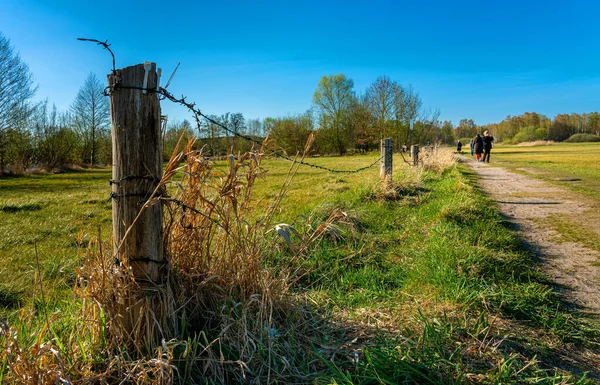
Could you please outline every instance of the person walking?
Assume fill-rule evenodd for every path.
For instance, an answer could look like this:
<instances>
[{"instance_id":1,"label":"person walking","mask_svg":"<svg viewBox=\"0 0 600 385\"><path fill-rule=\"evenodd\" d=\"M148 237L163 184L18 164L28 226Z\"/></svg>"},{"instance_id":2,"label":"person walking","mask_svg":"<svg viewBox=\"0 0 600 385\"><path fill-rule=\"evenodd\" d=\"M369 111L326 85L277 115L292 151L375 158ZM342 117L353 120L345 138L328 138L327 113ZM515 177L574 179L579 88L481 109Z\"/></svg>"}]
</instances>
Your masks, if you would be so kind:
<instances>
[{"instance_id":1,"label":"person walking","mask_svg":"<svg viewBox=\"0 0 600 385\"><path fill-rule=\"evenodd\" d=\"M493 136L490 135L488 130L484 130L484 135L482 139L483 143L483 162L485 162L489 163L490 161L490 154L492 147L492 143L494 140Z\"/></svg>"},{"instance_id":2,"label":"person walking","mask_svg":"<svg viewBox=\"0 0 600 385\"><path fill-rule=\"evenodd\" d=\"M458 153L461 153L463 144L462 144L460 140L457 142L456 149Z\"/></svg>"},{"instance_id":3,"label":"person walking","mask_svg":"<svg viewBox=\"0 0 600 385\"><path fill-rule=\"evenodd\" d=\"M474 142L472 138L469 143L470 151L470 155L473 156L474 154Z\"/></svg>"},{"instance_id":4,"label":"person walking","mask_svg":"<svg viewBox=\"0 0 600 385\"><path fill-rule=\"evenodd\" d=\"M477 160L479 162L482 158L483 146L483 142L482 138L478 132L476 136L473 140L473 150L475 154L476 158L476 162Z\"/></svg>"}]
</instances>

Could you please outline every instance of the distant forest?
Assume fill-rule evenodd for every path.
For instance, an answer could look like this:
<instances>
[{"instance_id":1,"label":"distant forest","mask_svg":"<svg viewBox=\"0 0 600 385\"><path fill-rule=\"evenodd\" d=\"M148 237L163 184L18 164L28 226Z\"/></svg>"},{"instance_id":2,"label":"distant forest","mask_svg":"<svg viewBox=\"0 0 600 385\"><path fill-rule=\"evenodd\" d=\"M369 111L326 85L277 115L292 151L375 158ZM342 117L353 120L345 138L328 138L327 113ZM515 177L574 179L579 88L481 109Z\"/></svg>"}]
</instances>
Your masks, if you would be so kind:
<instances>
[{"instance_id":1,"label":"distant forest","mask_svg":"<svg viewBox=\"0 0 600 385\"><path fill-rule=\"evenodd\" d=\"M268 136L274 140L271 147L292 154L302 151L309 135L318 130L310 155L338 155L376 151L381 138L392 137L396 152L411 144L452 144L459 140L468 140L485 129L489 130L498 142L515 143L539 140L564 141L576 134L588 134L592 141L600 135L600 114L596 112L581 114L560 114L552 119L540 114L527 112L519 116L508 117L501 122L479 126L471 119L462 119L456 127L449 121L439 121L439 111L424 107L420 95L409 85L403 85L385 76L380 76L363 91L354 90L354 81L343 74L322 76L313 94L313 104L306 112L283 117L269 117L262 119L246 119L241 112L212 115L200 121L199 128L188 121L170 121L165 117L163 158L167 160L181 137L185 140L196 137L198 147L202 146L208 156L219 156L230 152L249 151L253 143L231 134L219 126L226 126L232 132L250 136L259 141ZM50 171L75 167L104 166L112 163L109 100L104 94L105 85L93 74L88 75L67 111L59 111L47 101L33 102L36 90L31 72L7 39L0 32L0 175L8 173L21 174L36 167Z\"/></svg>"}]
</instances>

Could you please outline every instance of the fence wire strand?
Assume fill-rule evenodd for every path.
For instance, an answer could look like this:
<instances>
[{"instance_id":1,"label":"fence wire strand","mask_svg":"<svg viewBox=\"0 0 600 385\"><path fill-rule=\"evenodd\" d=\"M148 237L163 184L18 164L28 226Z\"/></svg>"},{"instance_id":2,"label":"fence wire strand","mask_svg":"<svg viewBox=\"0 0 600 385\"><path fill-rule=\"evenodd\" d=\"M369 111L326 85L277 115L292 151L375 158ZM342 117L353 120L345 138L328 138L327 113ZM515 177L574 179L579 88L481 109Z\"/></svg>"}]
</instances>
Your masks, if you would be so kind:
<instances>
[{"instance_id":1,"label":"fence wire strand","mask_svg":"<svg viewBox=\"0 0 600 385\"><path fill-rule=\"evenodd\" d=\"M202 112L197 108L195 103L191 103L187 101L185 95L178 98L161 86L158 90L135 86L123 85L117 82L116 84L107 86L103 93L108 96L110 93L120 89L132 89L144 91L157 94L161 100L166 99L172 102L186 107L193 115L199 130L201 126L201 118L221 128L227 132L235 136L243 139L261 147L263 143L247 135L242 134L211 118ZM335 169L311 163L301 160L293 159L284 153L280 154L273 151L270 155L295 163L334 173L356 173L371 168L384 158L385 154L367 166L352 170L345 170ZM109 47L108 40L103 42L95 39L79 38L76 40L94 42L102 46L109 51L112 57L113 71L116 75L115 62L115 55Z\"/></svg>"}]
</instances>

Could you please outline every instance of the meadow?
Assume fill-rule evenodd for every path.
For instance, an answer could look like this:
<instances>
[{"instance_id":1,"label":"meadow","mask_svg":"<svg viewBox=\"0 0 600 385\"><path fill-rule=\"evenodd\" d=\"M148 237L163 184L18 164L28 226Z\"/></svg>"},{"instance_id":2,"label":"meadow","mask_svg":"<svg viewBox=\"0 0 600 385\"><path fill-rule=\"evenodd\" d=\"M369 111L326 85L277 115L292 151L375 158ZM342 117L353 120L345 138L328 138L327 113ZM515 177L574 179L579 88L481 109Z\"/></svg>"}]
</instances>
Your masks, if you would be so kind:
<instances>
[{"instance_id":1,"label":"meadow","mask_svg":"<svg viewBox=\"0 0 600 385\"><path fill-rule=\"evenodd\" d=\"M492 154L494 164L544 181L566 190L572 200L584 201L592 208L578 215L554 214L544 220L544 225L551 227L560 234L564 241L573 241L599 251L600 250L600 143L554 143L550 145L540 145L532 146L526 145L508 146L502 145L494 147Z\"/></svg>"},{"instance_id":2,"label":"meadow","mask_svg":"<svg viewBox=\"0 0 600 385\"><path fill-rule=\"evenodd\" d=\"M529 174L573 191L583 193L593 198L600 196L600 143L554 143L550 145L527 146L521 145L511 146L503 145L495 146L492 153L493 161L505 167L521 172L530 170Z\"/></svg>"},{"instance_id":3,"label":"meadow","mask_svg":"<svg viewBox=\"0 0 600 385\"><path fill-rule=\"evenodd\" d=\"M315 242L301 246L302 254L291 252L286 242L271 231L264 236L273 237L272 247L264 251L264 265L276 270L291 266L294 273L285 308L268 317L281 319L262 327L250 345L255 349L249 354L228 343L219 327L201 334L207 341L223 340L218 347L208 344L193 358L174 350L168 356L182 383L315 383L334 384L417 383L537 383L542 384L597 383L582 373L594 370L593 363L577 360L600 347L599 324L570 310L560 302L526 250L478 187L475 175L465 167L450 161L442 167L433 164L414 170L396 156L393 188L382 189L377 166L355 174L341 174L300 166L275 215L275 223L285 223L304 235L327 224L327 232ZM72 290L87 249L98 236L106 240L110 233L109 170L87 170L69 173L0 179L0 318L13 328L22 347L39 344L36 330L54 344L65 348L62 354L71 365L66 371L73 377L107 372L113 362L99 352L78 357L66 347L88 344L88 340L75 343L71 328L82 300ZM268 158L261 164L267 173L253 185L257 208L277 196L291 163ZM310 158L309 162L338 169L353 169L373 163L377 155L333 158ZM233 298L214 309L227 309L227 319L244 320L243 328L251 328L249 308ZM2 355L0 378L15 379L9 355ZM211 348L221 353L218 376L211 372ZM495 160L508 159L509 153L498 146ZM180 338L193 346L194 337L186 333ZM6 331L0 339L0 347L9 342ZM290 240L298 246L303 242L291 236Z\"/></svg>"}]
</instances>

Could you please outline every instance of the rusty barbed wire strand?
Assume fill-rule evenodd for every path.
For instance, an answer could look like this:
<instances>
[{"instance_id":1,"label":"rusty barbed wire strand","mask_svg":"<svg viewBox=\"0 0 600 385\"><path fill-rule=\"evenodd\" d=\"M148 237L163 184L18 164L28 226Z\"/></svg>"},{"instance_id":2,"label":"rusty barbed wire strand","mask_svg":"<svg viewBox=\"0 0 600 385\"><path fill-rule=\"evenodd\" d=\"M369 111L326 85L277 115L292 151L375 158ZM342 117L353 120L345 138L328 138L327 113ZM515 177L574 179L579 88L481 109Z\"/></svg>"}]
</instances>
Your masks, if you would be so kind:
<instances>
[{"instance_id":1,"label":"rusty barbed wire strand","mask_svg":"<svg viewBox=\"0 0 600 385\"><path fill-rule=\"evenodd\" d=\"M145 91L151 93L156 93L163 99L167 99L172 102L186 107L189 111L193 113L199 131L201 124L200 117L211 123L223 129L227 132L261 147L263 143L251 137L232 130L223 124L211 118L203 113L197 108L195 103L187 102L185 96L178 98L164 88L152 89L134 86L121 85L118 81L113 86L107 86L104 90L104 95L109 96L112 91L119 89L133 89ZM385 154L367 166L352 170L340 170L318 165L301 160L293 159L285 154L280 154L273 152L272 154L275 156L291 162L334 173L356 173L371 168L384 158ZM94 42L101 45L111 53L113 62L113 73L116 73L115 64L115 57L112 51L109 47L108 40L103 42L96 39L78 38L81 41L85 41Z\"/></svg>"},{"instance_id":2,"label":"rusty barbed wire strand","mask_svg":"<svg viewBox=\"0 0 600 385\"><path fill-rule=\"evenodd\" d=\"M135 180L150 180L156 183L160 181L159 179L151 175L145 175L141 176L133 175L128 175L117 180L111 179L109 179L109 184L111 185L115 184L118 185L122 182L124 181Z\"/></svg>"},{"instance_id":3,"label":"rusty barbed wire strand","mask_svg":"<svg viewBox=\"0 0 600 385\"><path fill-rule=\"evenodd\" d=\"M116 71L115 59L115 55L114 54L110 48L110 44L108 44L108 40L107 40L103 42L96 39L82 38L77 38L77 40L81 41L85 41L94 42L108 50L112 57L112 72L115 73Z\"/></svg>"},{"instance_id":4,"label":"rusty barbed wire strand","mask_svg":"<svg viewBox=\"0 0 600 385\"><path fill-rule=\"evenodd\" d=\"M144 90L148 92L153 92L172 102L186 107L189 111L193 113L198 129L201 127L201 118L221 128L227 132L261 147L263 143L251 137L237 132L231 129L225 125L211 118L196 108L195 103L187 102L185 96L178 98L162 87L159 87L159 90L140 87L138 86L125 86L118 83L105 88L105 95L110 95L110 92L119 89L129 89ZM319 165L296 159L293 159L285 154L280 154L273 151L270 155L292 162L318 169L334 173L356 173L370 168L376 165L386 155L383 155L372 163L364 167L352 170L345 170L335 169Z\"/></svg>"}]
</instances>

